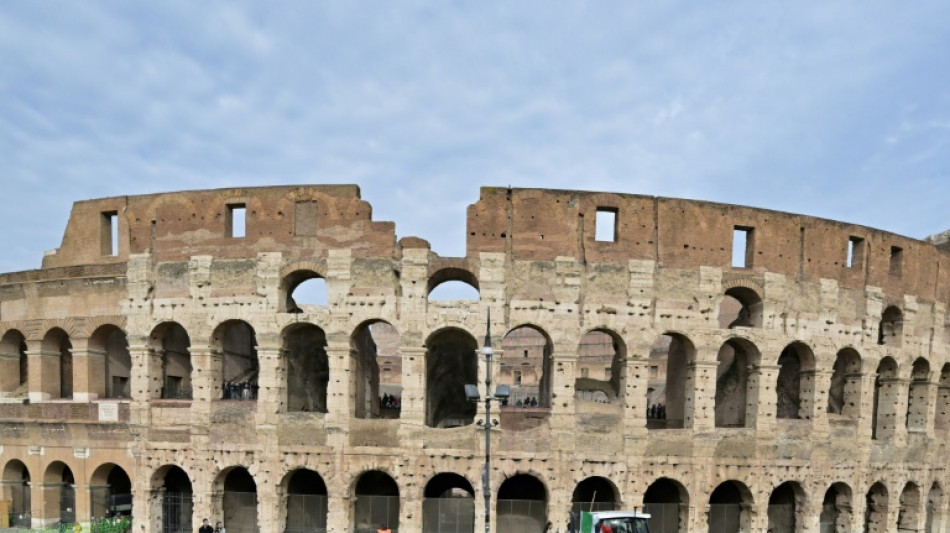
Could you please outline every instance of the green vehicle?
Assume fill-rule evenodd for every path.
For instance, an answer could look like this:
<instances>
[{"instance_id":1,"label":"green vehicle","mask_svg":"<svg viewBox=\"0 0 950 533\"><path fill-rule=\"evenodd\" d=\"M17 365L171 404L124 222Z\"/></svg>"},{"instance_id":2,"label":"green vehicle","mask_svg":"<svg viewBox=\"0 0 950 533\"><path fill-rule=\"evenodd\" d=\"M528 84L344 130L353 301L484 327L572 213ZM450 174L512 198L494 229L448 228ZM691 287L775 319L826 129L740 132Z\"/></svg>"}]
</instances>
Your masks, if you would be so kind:
<instances>
[{"instance_id":1,"label":"green vehicle","mask_svg":"<svg viewBox=\"0 0 950 533\"><path fill-rule=\"evenodd\" d=\"M648 522L651 515L635 511L600 511L598 512L581 512L579 533L649 533Z\"/></svg>"}]
</instances>

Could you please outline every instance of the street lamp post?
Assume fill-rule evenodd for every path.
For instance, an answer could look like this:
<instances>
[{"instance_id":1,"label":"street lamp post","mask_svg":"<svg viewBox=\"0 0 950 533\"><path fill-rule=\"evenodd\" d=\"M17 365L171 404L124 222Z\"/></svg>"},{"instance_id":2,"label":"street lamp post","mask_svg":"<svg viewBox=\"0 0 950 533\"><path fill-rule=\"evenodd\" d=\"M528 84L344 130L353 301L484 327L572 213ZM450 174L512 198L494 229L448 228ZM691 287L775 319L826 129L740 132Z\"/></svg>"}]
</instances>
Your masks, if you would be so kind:
<instances>
[{"instance_id":1,"label":"street lamp post","mask_svg":"<svg viewBox=\"0 0 950 533\"><path fill-rule=\"evenodd\" d=\"M483 425L485 433L485 463L482 477L483 493L485 504L485 532L490 533L491 486L490 481L491 447L490 432L492 427L497 425L499 421L491 419L491 403L493 399L503 402L510 396L510 388L505 385L498 385L493 398L491 392L492 376L493 349L491 345L490 322L490 307L487 314L487 321L486 334L483 346L480 352L486 364L486 372L485 381L486 385L484 403L485 401L486 418ZM477 384L465 384L465 391L468 400L477 403L480 399ZM478 425L482 425L482 421L478 420Z\"/></svg>"}]
</instances>

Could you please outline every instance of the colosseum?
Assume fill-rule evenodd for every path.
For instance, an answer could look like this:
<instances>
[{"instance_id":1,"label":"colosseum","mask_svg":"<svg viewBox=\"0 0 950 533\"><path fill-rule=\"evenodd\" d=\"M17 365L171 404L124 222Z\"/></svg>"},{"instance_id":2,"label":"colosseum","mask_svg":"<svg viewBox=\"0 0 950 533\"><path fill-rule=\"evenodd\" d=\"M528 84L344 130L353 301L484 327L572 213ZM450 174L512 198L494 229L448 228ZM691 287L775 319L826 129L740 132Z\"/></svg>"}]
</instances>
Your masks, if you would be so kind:
<instances>
[{"instance_id":1,"label":"colosseum","mask_svg":"<svg viewBox=\"0 0 950 533\"><path fill-rule=\"evenodd\" d=\"M651 532L950 532L947 434L950 430L950 244L947 233L922 241L862 226L757 208L628 194L485 187L467 211L465 257L439 257L421 237L397 238L394 223L374 221L356 185L315 185L210 190L98 199L75 203L60 247L44 255L41 269L0 275L0 526L48 529L78 522L88 531L194 532L204 518L223 522L229 532L456 532L541 532L548 520L563 533L572 509L637 509L649 511ZM468 285L474 297L435 298L447 283ZM486 479L486 436L491 450Z\"/></svg>"}]
</instances>

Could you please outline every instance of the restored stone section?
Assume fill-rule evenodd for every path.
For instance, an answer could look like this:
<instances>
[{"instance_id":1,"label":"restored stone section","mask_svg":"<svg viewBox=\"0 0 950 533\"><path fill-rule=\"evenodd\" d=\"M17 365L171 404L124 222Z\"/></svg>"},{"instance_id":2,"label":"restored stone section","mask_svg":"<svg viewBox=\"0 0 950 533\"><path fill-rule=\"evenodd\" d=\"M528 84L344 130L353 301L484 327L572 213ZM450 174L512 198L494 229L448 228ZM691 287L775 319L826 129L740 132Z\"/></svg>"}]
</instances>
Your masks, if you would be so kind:
<instances>
[{"instance_id":1,"label":"restored stone section","mask_svg":"<svg viewBox=\"0 0 950 533\"><path fill-rule=\"evenodd\" d=\"M656 516L654 531L826 531L946 531L950 507L946 441L950 427L950 259L945 233L920 241L861 226L748 207L624 194L486 187L468 210L466 257L439 257L421 237L397 238L393 223L375 221L355 185L317 185L209 190L77 201L59 249L45 256L42 269L0 276L0 495L25 527L135 512L133 531L195 530L203 517L224 521L230 532L320 529L341 533L390 525L405 531L433 530L450 515L464 531L484 528L483 478L485 419L498 421L491 431L490 509L493 531L540 530L547 519L562 527L571 508L643 506ZM489 325L495 356L491 379L514 393L507 405L467 402L462 386L471 382L485 395L486 366L476 355ZM478 289L478 301L430 301L430 292L445 281L460 281ZM325 281L326 305L294 300L295 290L308 280ZM734 264L735 236L745 238L745 255Z\"/></svg>"}]
</instances>

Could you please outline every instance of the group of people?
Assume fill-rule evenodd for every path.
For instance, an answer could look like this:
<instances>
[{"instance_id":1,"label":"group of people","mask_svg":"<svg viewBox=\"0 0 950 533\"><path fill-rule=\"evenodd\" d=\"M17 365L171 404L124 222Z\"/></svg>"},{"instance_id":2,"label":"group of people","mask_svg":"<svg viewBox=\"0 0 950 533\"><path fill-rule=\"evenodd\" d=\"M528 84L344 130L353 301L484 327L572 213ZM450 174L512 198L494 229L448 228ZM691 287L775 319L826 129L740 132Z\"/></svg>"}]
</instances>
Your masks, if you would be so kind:
<instances>
[{"instance_id":1,"label":"group of people","mask_svg":"<svg viewBox=\"0 0 950 533\"><path fill-rule=\"evenodd\" d=\"M647 419L666 419L666 408L664 404L652 404L647 410Z\"/></svg>"},{"instance_id":2,"label":"group of people","mask_svg":"<svg viewBox=\"0 0 950 533\"><path fill-rule=\"evenodd\" d=\"M203 521L202 526L199 526L198 533L227 533L221 521L216 522L215 526L213 528L209 523L209 519L205 518Z\"/></svg>"},{"instance_id":3,"label":"group of people","mask_svg":"<svg viewBox=\"0 0 950 533\"><path fill-rule=\"evenodd\" d=\"M388 409L400 409L401 405L400 397L394 395L384 394L380 399L380 404L381 408Z\"/></svg>"},{"instance_id":4,"label":"group of people","mask_svg":"<svg viewBox=\"0 0 950 533\"><path fill-rule=\"evenodd\" d=\"M230 400L257 400L258 392L259 387L257 383L248 381L240 382L229 382L223 383L223 399Z\"/></svg>"},{"instance_id":5,"label":"group of people","mask_svg":"<svg viewBox=\"0 0 950 533\"><path fill-rule=\"evenodd\" d=\"M523 400L519 399L516 404L517 407L538 407L538 402L536 398L532 396L527 398Z\"/></svg>"}]
</instances>

